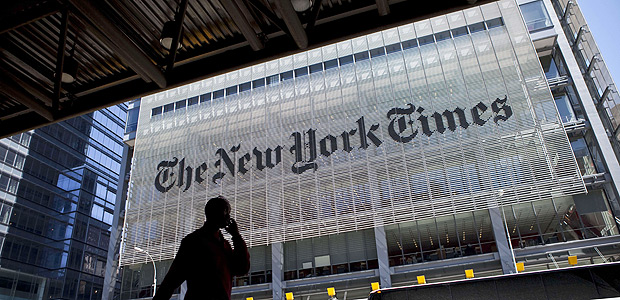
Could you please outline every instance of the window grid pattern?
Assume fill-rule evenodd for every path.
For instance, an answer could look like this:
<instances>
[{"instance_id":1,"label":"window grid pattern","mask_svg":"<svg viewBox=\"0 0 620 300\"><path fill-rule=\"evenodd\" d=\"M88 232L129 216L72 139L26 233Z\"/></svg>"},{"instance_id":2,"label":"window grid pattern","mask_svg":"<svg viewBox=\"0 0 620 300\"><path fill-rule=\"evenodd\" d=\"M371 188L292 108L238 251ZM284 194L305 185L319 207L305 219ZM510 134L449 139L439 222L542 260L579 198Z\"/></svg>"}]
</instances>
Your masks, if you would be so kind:
<instances>
[{"instance_id":1,"label":"window grid pattern","mask_svg":"<svg viewBox=\"0 0 620 300\"><path fill-rule=\"evenodd\" d=\"M502 18L495 18L495 19L483 22L479 22L469 26L462 26L458 28L443 32L388 45L376 48L369 51L367 50L324 62L302 67L271 76L250 81L213 92L205 93L199 96L194 96L156 107L151 109L151 117L156 117L161 115L165 112L184 110L186 106L190 106L198 104L198 99L201 99L200 103L218 99L222 100L237 93L237 86L239 93L273 84L283 81L293 79L293 73L297 79L312 73L322 72L335 67L342 66L353 63L353 57L357 62L376 57L401 51L411 48L421 46L435 41L439 41L486 29L490 29L504 24Z\"/></svg>"},{"instance_id":2,"label":"window grid pattern","mask_svg":"<svg viewBox=\"0 0 620 300\"><path fill-rule=\"evenodd\" d=\"M135 245L145 249L158 260L173 258L182 238L203 224L203 206L209 198L222 194L229 198L242 233L250 246L322 236L506 205L580 193L586 191L528 32L513 0L506 0L422 21L257 65L166 92L143 98L138 127L126 221L122 264L147 262L146 254L133 251ZM226 101L207 101L170 112L158 118L150 118L153 108L208 93L225 97ZM350 56L351 62L313 73L311 66ZM389 45L417 39L419 44L390 53ZM249 89L238 84L262 78L274 83ZM163 193L154 188L156 178L173 184ZM484 21L503 19L499 26L476 26ZM442 33L468 25L468 32L448 35ZM309 74L295 77L293 71L308 65ZM161 161L175 161L174 167L157 169ZM272 167L266 167L266 156L270 150ZM290 71L283 81L271 80ZM168 177L155 177L166 169ZM443 112L452 112L453 123ZM397 136L390 135L390 123ZM415 112L402 113L413 106ZM417 37L435 37L427 41ZM463 109L464 119L456 108ZM222 153L231 158L227 163ZM343 135L350 138L348 146Z\"/></svg>"}]
</instances>

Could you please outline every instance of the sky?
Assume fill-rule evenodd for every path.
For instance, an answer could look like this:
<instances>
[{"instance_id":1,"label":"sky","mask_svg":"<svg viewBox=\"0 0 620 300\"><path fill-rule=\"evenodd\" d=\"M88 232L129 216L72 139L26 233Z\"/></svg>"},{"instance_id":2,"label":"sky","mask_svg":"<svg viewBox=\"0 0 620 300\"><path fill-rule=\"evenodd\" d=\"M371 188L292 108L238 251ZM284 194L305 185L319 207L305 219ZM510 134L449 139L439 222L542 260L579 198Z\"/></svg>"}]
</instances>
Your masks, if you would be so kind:
<instances>
[{"instance_id":1,"label":"sky","mask_svg":"<svg viewBox=\"0 0 620 300\"><path fill-rule=\"evenodd\" d=\"M588 24L590 31L593 35L598 47L607 66L616 84L616 88L618 88L620 81L620 0L578 0L577 2Z\"/></svg>"}]
</instances>

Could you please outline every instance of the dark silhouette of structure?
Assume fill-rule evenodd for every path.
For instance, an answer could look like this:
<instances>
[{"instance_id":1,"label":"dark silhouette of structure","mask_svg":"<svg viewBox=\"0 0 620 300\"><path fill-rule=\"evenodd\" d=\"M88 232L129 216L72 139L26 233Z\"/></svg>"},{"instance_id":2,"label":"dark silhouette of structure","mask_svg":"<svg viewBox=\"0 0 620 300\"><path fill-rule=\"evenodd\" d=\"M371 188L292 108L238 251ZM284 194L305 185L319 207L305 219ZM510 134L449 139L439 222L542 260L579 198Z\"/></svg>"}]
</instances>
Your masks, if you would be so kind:
<instances>
[{"instance_id":1,"label":"dark silhouette of structure","mask_svg":"<svg viewBox=\"0 0 620 300\"><path fill-rule=\"evenodd\" d=\"M248 250L245 242L239 233L237 224L230 216L231 205L224 197L220 196L208 201L205 207L206 222L203 226L185 237L169 270L161 285L157 290L154 300L169 300L175 289L187 280L187 291L184 300L202 299L225 300L231 299L232 277L246 274L250 267ZM223 227L232 237L234 248L233 250L220 231Z\"/></svg>"}]
</instances>

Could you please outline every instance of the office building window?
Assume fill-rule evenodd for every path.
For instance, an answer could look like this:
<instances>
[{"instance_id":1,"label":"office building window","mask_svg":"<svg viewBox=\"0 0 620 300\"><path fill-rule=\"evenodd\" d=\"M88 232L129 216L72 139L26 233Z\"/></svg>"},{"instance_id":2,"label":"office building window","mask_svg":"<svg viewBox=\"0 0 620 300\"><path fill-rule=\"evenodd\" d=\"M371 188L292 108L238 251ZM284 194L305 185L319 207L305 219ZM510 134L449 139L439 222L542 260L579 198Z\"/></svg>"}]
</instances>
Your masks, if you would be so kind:
<instances>
[{"instance_id":1,"label":"office building window","mask_svg":"<svg viewBox=\"0 0 620 300\"><path fill-rule=\"evenodd\" d=\"M271 246L265 245L261 246L252 247L248 249L250 256L250 268L249 273L244 276L235 277L233 281L233 286L242 286L267 283L272 281L271 262Z\"/></svg>"},{"instance_id":2,"label":"office building window","mask_svg":"<svg viewBox=\"0 0 620 300\"><path fill-rule=\"evenodd\" d=\"M139 106L133 108L128 111L127 116L127 121L126 126L125 133L128 133L133 132L137 130L137 126L138 118L140 108ZM153 110L152 114L156 116L155 110ZM161 107L160 110L161 112Z\"/></svg>"},{"instance_id":3,"label":"office building window","mask_svg":"<svg viewBox=\"0 0 620 300\"><path fill-rule=\"evenodd\" d=\"M378 268L374 233L373 229L364 230L313 238L292 241L284 243L284 280L300 279L305 278L373 269Z\"/></svg>"},{"instance_id":4,"label":"office building window","mask_svg":"<svg viewBox=\"0 0 620 300\"><path fill-rule=\"evenodd\" d=\"M560 197L533 202L508 206L503 209L506 220L510 238L513 248L522 248L532 246L613 235L619 234L614 222L604 192L600 190L593 190L587 195L583 194L570 197Z\"/></svg>"},{"instance_id":5,"label":"office building window","mask_svg":"<svg viewBox=\"0 0 620 300\"><path fill-rule=\"evenodd\" d=\"M477 211L431 219L427 219L392 225L385 227L388 252L390 266L405 265L474 255L493 252L497 251L495 245L488 211Z\"/></svg>"},{"instance_id":6,"label":"office building window","mask_svg":"<svg viewBox=\"0 0 620 300\"><path fill-rule=\"evenodd\" d=\"M540 1L536 1L521 5L520 8L527 27L530 32L536 31L547 28L551 27L552 23L550 18L542 1L538 0Z\"/></svg>"},{"instance_id":7,"label":"office building window","mask_svg":"<svg viewBox=\"0 0 620 300\"><path fill-rule=\"evenodd\" d=\"M572 106L568 97L565 93L564 95L555 96L554 99L560 115L561 121L565 123L567 122L576 121L577 119L572 107Z\"/></svg>"},{"instance_id":8,"label":"office building window","mask_svg":"<svg viewBox=\"0 0 620 300\"><path fill-rule=\"evenodd\" d=\"M596 168L588 147L584 138L581 137L571 141L571 146L573 150L580 171L582 175L587 175L596 174L597 170Z\"/></svg>"}]
</instances>

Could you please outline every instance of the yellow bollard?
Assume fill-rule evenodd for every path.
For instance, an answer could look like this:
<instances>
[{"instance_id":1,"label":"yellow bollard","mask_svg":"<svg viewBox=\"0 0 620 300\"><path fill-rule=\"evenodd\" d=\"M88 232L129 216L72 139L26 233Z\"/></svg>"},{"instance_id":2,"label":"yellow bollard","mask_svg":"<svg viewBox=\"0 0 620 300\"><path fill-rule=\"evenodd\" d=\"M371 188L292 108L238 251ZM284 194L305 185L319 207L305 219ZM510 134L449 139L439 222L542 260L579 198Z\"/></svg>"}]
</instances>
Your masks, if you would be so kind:
<instances>
[{"instance_id":1,"label":"yellow bollard","mask_svg":"<svg viewBox=\"0 0 620 300\"><path fill-rule=\"evenodd\" d=\"M378 282L372 282L371 285L371 290L374 291L379 290L380 288L380 286Z\"/></svg>"},{"instance_id":2,"label":"yellow bollard","mask_svg":"<svg viewBox=\"0 0 620 300\"><path fill-rule=\"evenodd\" d=\"M293 294L294 293L290 292L285 294L286 296L286 300L294 300Z\"/></svg>"},{"instance_id":3,"label":"yellow bollard","mask_svg":"<svg viewBox=\"0 0 620 300\"><path fill-rule=\"evenodd\" d=\"M419 275L421 276L417 276L417 280L418 284L426 284L425 276L423 275Z\"/></svg>"},{"instance_id":4,"label":"yellow bollard","mask_svg":"<svg viewBox=\"0 0 620 300\"><path fill-rule=\"evenodd\" d=\"M465 270L465 272L466 278L471 279L469 278L474 278L474 273L473 269L467 269L469 270Z\"/></svg>"},{"instance_id":5,"label":"yellow bollard","mask_svg":"<svg viewBox=\"0 0 620 300\"><path fill-rule=\"evenodd\" d=\"M334 297L336 295L335 288L331 287L329 288L327 288L328 295L331 297Z\"/></svg>"},{"instance_id":6,"label":"yellow bollard","mask_svg":"<svg viewBox=\"0 0 620 300\"><path fill-rule=\"evenodd\" d=\"M253 297L247 297L246 300L253 300Z\"/></svg>"},{"instance_id":7,"label":"yellow bollard","mask_svg":"<svg viewBox=\"0 0 620 300\"><path fill-rule=\"evenodd\" d=\"M518 262L520 263L516 263L516 268L518 272L523 272L524 270L524 263L522 262Z\"/></svg>"},{"instance_id":8,"label":"yellow bollard","mask_svg":"<svg viewBox=\"0 0 620 300\"><path fill-rule=\"evenodd\" d=\"M577 256L569 256L568 259L568 263L572 266L577 265L578 261Z\"/></svg>"}]
</instances>

